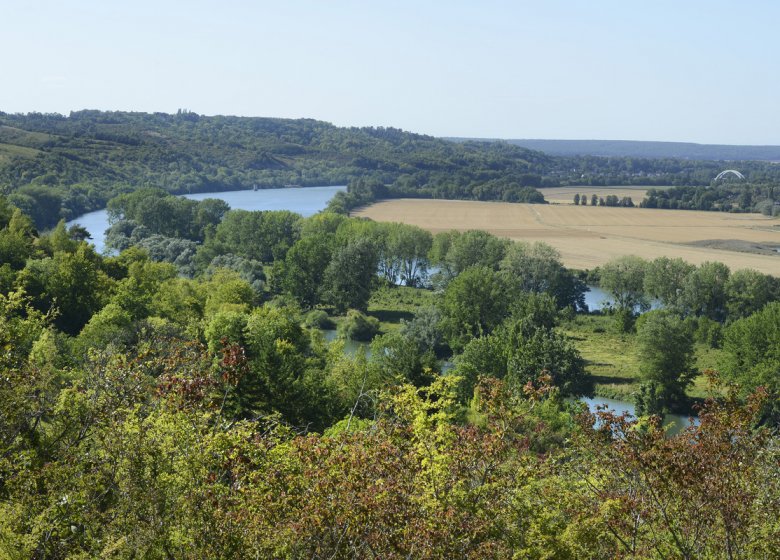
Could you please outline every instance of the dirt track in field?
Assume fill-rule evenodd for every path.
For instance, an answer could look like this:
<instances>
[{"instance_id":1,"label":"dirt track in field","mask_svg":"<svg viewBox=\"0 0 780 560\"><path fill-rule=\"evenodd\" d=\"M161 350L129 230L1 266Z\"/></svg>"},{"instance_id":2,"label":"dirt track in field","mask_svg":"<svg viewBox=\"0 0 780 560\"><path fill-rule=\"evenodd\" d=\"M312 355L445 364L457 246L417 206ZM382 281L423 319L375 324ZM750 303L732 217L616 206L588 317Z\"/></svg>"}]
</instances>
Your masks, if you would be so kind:
<instances>
[{"instance_id":1,"label":"dirt track in field","mask_svg":"<svg viewBox=\"0 0 780 560\"><path fill-rule=\"evenodd\" d=\"M694 211L578 206L561 204L537 205L488 202L412 199L399 199L376 203L352 214L380 221L401 222L420 226L434 233L454 229L459 230L480 229L515 240L544 241L559 250L566 266L583 269L598 266L618 256L632 254L651 259L661 256L680 257L694 264L710 261L724 261L732 270L751 268L780 277L780 254L755 254L687 244L717 241L719 246L764 247L780 247L780 221L758 214L736 214ZM726 243L735 240L740 243Z\"/></svg>"}]
</instances>

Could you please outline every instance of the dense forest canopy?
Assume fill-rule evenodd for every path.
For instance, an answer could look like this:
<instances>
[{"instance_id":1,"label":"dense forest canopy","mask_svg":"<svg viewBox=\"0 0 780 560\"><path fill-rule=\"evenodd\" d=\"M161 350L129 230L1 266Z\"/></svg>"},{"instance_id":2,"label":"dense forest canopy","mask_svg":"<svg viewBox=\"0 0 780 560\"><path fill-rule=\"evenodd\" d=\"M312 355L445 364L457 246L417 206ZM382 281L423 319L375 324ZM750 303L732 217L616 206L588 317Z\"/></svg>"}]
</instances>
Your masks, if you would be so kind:
<instances>
[{"instance_id":1,"label":"dense forest canopy","mask_svg":"<svg viewBox=\"0 0 780 560\"><path fill-rule=\"evenodd\" d=\"M80 111L65 116L57 114L0 114L0 192L10 196L13 203L30 215L39 227L51 227L61 218L70 219L87 211L102 208L115 195L153 186L175 194L298 185L302 186L347 184L351 179L361 178L383 185L382 197L425 197L524 202L540 202L544 199L533 190L542 186L589 185L707 186L722 168L720 162L585 156L557 157L502 142L453 142L391 128L342 128L317 120L205 116L182 110L178 114ZM753 184L776 182L780 176L779 166L760 162L741 162L739 167Z\"/></svg>"}]
</instances>

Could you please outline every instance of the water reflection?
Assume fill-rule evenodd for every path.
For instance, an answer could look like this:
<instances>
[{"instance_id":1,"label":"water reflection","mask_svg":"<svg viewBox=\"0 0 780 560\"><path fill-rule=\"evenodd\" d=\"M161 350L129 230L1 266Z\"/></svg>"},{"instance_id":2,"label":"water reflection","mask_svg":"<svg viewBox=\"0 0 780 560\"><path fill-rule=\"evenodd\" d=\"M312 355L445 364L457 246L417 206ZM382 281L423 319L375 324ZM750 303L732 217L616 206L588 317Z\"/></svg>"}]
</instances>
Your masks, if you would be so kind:
<instances>
[{"instance_id":1,"label":"water reflection","mask_svg":"<svg viewBox=\"0 0 780 560\"><path fill-rule=\"evenodd\" d=\"M614 298L607 292L597 286L592 286L588 286L589 291L584 294L585 302L589 310L602 310L610 307L614 305ZM650 301L650 310L658 309L662 307L662 305L660 301L654 299Z\"/></svg>"},{"instance_id":2,"label":"water reflection","mask_svg":"<svg viewBox=\"0 0 780 560\"><path fill-rule=\"evenodd\" d=\"M351 356L361 352L365 352L367 358L371 356L370 343L366 342L355 341L350 339L341 339L344 343L344 352ZM327 329L321 331L326 341L330 343L340 338L336 329Z\"/></svg>"},{"instance_id":3,"label":"water reflection","mask_svg":"<svg viewBox=\"0 0 780 560\"><path fill-rule=\"evenodd\" d=\"M595 412L600 407L604 407L617 414L629 413L632 417L636 415L635 405L632 403L625 401L596 396L592 398L581 398L580 400L586 404L591 412ZM669 426L668 434L673 435L678 434L690 425L692 418L694 425L698 425L699 421L698 417L690 417L682 415L670 414L665 416L663 426Z\"/></svg>"}]
</instances>

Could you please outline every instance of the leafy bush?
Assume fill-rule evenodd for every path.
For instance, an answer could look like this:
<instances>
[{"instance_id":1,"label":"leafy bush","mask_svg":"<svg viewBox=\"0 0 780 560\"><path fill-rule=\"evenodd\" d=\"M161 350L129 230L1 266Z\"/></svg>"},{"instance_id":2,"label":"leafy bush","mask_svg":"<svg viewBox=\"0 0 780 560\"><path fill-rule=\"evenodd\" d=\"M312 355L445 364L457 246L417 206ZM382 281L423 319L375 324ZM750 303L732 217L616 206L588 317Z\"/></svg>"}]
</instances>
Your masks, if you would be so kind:
<instances>
[{"instance_id":1,"label":"leafy bush","mask_svg":"<svg viewBox=\"0 0 780 560\"><path fill-rule=\"evenodd\" d=\"M345 320L340 323L338 327L338 334L343 337L353 340L360 341L369 341L379 332L380 324L379 320L373 317L368 316L355 309L350 309L347 313Z\"/></svg>"},{"instance_id":2,"label":"leafy bush","mask_svg":"<svg viewBox=\"0 0 780 560\"><path fill-rule=\"evenodd\" d=\"M304 317L304 325L309 328L326 329L331 329L334 327L334 323L324 310L316 309L307 313Z\"/></svg>"}]
</instances>

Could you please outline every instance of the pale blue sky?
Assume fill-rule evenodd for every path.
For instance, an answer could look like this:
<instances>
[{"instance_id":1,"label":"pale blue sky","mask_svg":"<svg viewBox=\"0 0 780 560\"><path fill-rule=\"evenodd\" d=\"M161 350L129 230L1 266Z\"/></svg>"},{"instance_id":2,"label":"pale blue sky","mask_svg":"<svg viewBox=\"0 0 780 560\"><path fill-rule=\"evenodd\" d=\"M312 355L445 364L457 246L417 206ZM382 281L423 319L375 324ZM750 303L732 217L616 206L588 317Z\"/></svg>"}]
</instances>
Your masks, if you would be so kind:
<instances>
[{"instance_id":1,"label":"pale blue sky","mask_svg":"<svg viewBox=\"0 0 780 560\"><path fill-rule=\"evenodd\" d=\"M392 126L433 135L513 138L624 139L746 144L780 144L780 1L661 0L413 1L236 1L0 0L0 110L8 112L62 112L86 108L173 112L184 107L199 113L316 118L342 125Z\"/></svg>"}]
</instances>

